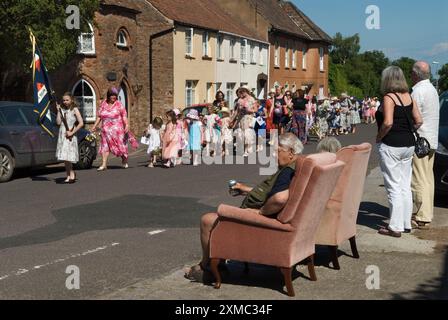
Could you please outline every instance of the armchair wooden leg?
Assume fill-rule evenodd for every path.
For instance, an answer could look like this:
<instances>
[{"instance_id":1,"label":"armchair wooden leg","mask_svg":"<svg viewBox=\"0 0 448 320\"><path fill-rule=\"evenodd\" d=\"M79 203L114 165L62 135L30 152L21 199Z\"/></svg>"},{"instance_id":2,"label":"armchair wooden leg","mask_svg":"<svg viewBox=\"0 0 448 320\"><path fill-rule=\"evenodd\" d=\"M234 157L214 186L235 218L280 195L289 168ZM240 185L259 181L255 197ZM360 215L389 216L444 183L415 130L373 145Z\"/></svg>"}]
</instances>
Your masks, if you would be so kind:
<instances>
[{"instance_id":1,"label":"armchair wooden leg","mask_svg":"<svg viewBox=\"0 0 448 320\"><path fill-rule=\"evenodd\" d=\"M284 277L284 281L287 289L287 292L288 296L293 297L295 296L295 294L292 283L292 268L280 268L281 271Z\"/></svg>"},{"instance_id":2,"label":"armchair wooden leg","mask_svg":"<svg viewBox=\"0 0 448 320\"><path fill-rule=\"evenodd\" d=\"M210 261L210 265L212 273L215 278L215 283L214 287L215 289L219 289L221 285L222 281L221 276L218 269L218 266L220 262L220 259L216 258L212 258Z\"/></svg>"},{"instance_id":3,"label":"armchair wooden leg","mask_svg":"<svg viewBox=\"0 0 448 320\"><path fill-rule=\"evenodd\" d=\"M316 273L315 272L314 259L314 255L313 255L308 258L308 269L311 281L317 281Z\"/></svg>"},{"instance_id":4,"label":"armchair wooden leg","mask_svg":"<svg viewBox=\"0 0 448 320\"><path fill-rule=\"evenodd\" d=\"M354 258L358 259L360 258L357 248L356 240L356 236L353 236L353 237L349 239L351 247L352 253Z\"/></svg>"},{"instance_id":5,"label":"armchair wooden leg","mask_svg":"<svg viewBox=\"0 0 448 320\"><path fill-rule=\"evenodd\" d=\"M338 260L337 252L338 250L338 246L328 246L330 251L330 258L333 264L334 269L336 270L340 270L340 266Z\"/></svg>"}]
</instances>

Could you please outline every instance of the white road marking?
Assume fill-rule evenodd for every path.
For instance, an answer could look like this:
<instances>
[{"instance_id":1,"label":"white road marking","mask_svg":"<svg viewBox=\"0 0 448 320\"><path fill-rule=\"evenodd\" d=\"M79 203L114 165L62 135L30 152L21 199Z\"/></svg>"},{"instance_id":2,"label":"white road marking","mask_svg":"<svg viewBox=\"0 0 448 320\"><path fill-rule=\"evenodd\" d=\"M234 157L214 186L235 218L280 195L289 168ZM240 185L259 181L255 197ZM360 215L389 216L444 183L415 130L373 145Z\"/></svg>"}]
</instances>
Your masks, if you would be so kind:
<instances>
[{"instance_id":1,"label":"white road marking","mask_svg":"<svg viewBox=\"0 0 448 320\"><path fill-rule=\"evenodd\" d=\"M115 242L111 244L86 251L81 253L71 254L63 258L60 258L46 263L41 265L37 265L29 269L21 268L11 273L6 275L0 276L0 281L4 280L12 276L20 276L31 271L33 271L41 269L45 267L59 263L75 258L92 254L105 250L110 247L114 247L119 245L120 243Z\"/></svg>"},{"instance_id":2,"label":"white road marking","mask_svg":"<svg viewBox=\"0 0 448 320\"><path fill-rule=\"evenodd\" d=\"M152 236L153 235L159 234L164 232L167 230L161 229L159 230L155 230L147 233Z\"/></svg>"}]
</instances>

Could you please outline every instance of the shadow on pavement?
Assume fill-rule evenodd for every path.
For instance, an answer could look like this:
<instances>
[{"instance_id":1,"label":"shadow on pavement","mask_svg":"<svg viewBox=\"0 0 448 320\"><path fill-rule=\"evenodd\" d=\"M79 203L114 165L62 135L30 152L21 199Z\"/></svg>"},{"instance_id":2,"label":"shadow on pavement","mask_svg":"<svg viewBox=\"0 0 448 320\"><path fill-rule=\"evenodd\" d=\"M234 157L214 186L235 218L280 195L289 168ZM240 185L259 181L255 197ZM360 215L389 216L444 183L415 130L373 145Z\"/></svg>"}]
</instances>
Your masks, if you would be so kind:
<instances>
[{"instance_id":1,"label":"shadow on pavement","mask_svg":"<svg viewBox=\"0 0 448 320\"><path fill-rule=\"evenodd\" d=\"M445 255L443 273L440 277L434 278L431 280L421 284L413 291L399 294L393 294L391 299L402 300L428 300L426 299L448 300L448 245L445 250Z\"/></svg>"},{"instance_id":2,"label":"shadow on pavement","mask_svg":"<svg viewBox=\"0 0 448 320\"><path fill-rule=\"evenodd\" d=\"M389 208L384 206L377 203L367 202L361 202L358 217L357 224L360 225L366 226L372 229L378 229L378 226L382 226L385 224L385 220L389 219Z\"/></svg>"},{"instance_id":3,"label":"shadow on pavement","mask_svg":"<svg viewBox=\"0 0 448 320\"><path fill-rule=\"evenodd\" d=\"M217 208L198 203L198 199L192 198L169 197L140 195L131 195L115 198L104 201L61 209L53 212L56 222L50 225L15 236L0 239L0 250L8 248L39 244L53 242L86 232L101 230L136 228L193 228L199 226L201 216L208 212L214 212Z\"/></svg>"},{"instance_id":4,"label":"shadow on pavement","mask_svg":"<svg viewBox=\"0 0 448 320\"><path fill-rule=\"evenodd\" d=\"M434 203L435 207L444 208L448 209L448 194L443 194L445 195L440 194L435 196L435 200Z\"/></svg>"}]
</instances>

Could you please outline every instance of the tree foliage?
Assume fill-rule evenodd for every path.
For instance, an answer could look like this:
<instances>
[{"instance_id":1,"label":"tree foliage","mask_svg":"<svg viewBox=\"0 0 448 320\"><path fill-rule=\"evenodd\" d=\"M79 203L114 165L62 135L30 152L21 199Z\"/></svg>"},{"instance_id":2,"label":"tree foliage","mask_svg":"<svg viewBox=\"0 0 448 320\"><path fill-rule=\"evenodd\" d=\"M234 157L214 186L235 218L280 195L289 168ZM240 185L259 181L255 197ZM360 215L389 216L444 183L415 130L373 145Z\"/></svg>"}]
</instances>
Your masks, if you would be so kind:
<instances>
[{"instance_id":1,"label":"tree foliage","mask_svg":"<svg viewBox=\"0 0 448 320\"><path fill-rule=\"evenodd\" d=\"M94 15L99 7L99 0L79 0L75 1L63 0L0 0L0 41L1 45L0 56L0 84L3 91L8 82L30 72L29 66L32 59L31 53L32 49L29 37L28 27L32 29L44 56L47 68L52 70L66 63L76 53L78 36L83 28L87 25L87 21L93 21ZM70 30L66 28L66 20L68 16L65 9L71 4L78 5L80 13L81 30L74 29Z\"/></svg>"},{"instance_id":2,"label":"tree foliage","mask_svg":"<svg viewBox=\"0 0 448 320\"><path fill-rule=\"evenodd\" d=\"M391 64L400 67L403 71L407 81L409 88L411 88L413 84L412 81L411 77L413 65L415 64L416 60L413 59L408 57L403 57L395 61Z\"/></svg>"},{"instance_id":3,"label":"tree foliage","mask_svg":"<svg viewBox=\"0 0 448 320\"><path fill-rule=\"evenodd\" d=\"M445 64L438 72L439 78L438 82L438 86L440 91L443 92L448 90L448 64Z\"/></svg>"},{"instance_id":4,"label":"tree foliage","mask_svg":"<svg viewBox=\"0 0 448 320\"><path fill-rule=\"evenodd\" d=\"M357 56L360 50L360 38L358 33L350 37L343 37L341 33L338 32L333 39L333 46L330 52L330 55L334 63L339 64L346 65L347 61Z\"/></svg>"}]
</instances>

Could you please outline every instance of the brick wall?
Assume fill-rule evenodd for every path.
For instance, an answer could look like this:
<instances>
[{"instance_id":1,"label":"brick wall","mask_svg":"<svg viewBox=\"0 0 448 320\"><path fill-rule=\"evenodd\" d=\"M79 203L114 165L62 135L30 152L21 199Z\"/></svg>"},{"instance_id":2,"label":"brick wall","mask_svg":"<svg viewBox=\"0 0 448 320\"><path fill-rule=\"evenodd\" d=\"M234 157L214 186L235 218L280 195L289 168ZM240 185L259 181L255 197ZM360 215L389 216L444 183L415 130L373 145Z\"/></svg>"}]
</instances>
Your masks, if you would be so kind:
<instances>
[{"instance_id":1,"label":"brick wall","mask_svg":"<svg viewBox=\"0 0 448 320\"><path fill-rule=\"evenodd\" d=\"M324 85L324 94L328 96L328 49L327 45L319 43L305 41L282 34L270 34L269 39L271 44L270 49L270 75L269 82L271 89L276 82L283 86L288 82L290 89L294 83L298 89L310 83L314 83L309 93L313 95L319 93L319 87ZM324 47L324 71L320 71L319 52L319 47ZM278 67L275 66L275 44L278 43L280 48L279 63ZM304 46L308 48L306 62L306 69L303 69L302 60L303 56L302 49ZM289 67L285 66L286 47L290 47L289 54ZM296 50L296 68L292 68L292 56L294 47Z\"/></svg>"}]
</instances>

